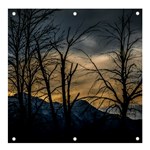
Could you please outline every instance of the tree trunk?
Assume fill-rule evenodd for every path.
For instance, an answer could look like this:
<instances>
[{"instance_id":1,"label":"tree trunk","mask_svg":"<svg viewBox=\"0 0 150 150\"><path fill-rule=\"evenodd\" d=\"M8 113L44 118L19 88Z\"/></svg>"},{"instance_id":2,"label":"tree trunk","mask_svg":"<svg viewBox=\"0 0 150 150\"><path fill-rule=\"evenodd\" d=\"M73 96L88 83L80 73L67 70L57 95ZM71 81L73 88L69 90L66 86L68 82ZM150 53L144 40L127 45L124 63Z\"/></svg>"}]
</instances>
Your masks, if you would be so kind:
<instances>
[{"instance_id":1,"label":"tree trunk","mask_svg":"<svg viewBox=\"0 0 150 150\"><path fill-rule=\"evenodd\" d=\"M127 113L129 105L129 102L124 102L122 106L122 115L121 113L122 119L125 119L127 117Z\"/></svg>"},{"instance_id":2,"label":"tree trunk","mask_svg":"<svg viewBox=\"0 0 150 150\"><path fill-rule=\"evenodd\" d=\"M66 95L65 82L65 63L62 59L61 75L61 79L62 89L62 96L63 104L64 112L66 123L68 122L68 115L67 108L66 99Z\"/></svg>"},{"instance_id":3,"label":"tree trunk","mask_svg":"<svg viewBox=\"0 0 150 150\"><path fill-rule=\"evenodd\" d=\"M31 87L29 87L28 90L28 117L29 123L31 123L31 119L32 109L31 96Z\"/></svg>"}]
</instances>

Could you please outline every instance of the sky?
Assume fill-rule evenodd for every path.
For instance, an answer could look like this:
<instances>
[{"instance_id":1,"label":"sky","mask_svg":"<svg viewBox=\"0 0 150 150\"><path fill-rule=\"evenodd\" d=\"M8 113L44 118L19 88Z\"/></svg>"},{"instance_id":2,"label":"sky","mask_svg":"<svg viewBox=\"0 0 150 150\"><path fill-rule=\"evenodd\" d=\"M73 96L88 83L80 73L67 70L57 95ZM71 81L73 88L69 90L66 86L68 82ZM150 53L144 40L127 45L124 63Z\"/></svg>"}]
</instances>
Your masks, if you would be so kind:
<instances>
[{"instance_id":1,"label":"sky","mask_svg":"<svg viewBox=\"0 0 150 150\"><path fill-rule=\"evenodd\" d=\"M81 30L83 30L88 27L98 22L105 23L105 22L110 23L110 24L115 22L118 21L118 17L121 17L123 10L121 9L66 9L57 12L54 17L55 17L54 23L59 24L60 24L63 29L65 30L69 27L73 28L74 31L78 26L82 24ZM99 36L94 36L99 34L95 32L93 36L83 41L80 47L84 47L89 54L95 54L107 51L113 49L115 49L115 46L111 44L112 45L107 44L107 42ZM138 30L138 34L141 34L142 32L142 10L133 9L132 10L126 9L125 8L125 13L129 13L133 10L133 16L132 23L133 27L137 29ZM73 16L73 12L77 12L77 16ZM136 14L137 11L141 14L137 16Z\"/></svg>"},{"instance_id":2,"label":"sky","mask_svg":"<svg viewBox=\"0 0 150 150\"><path fill-rule=\"evenodd\" d=\"M120 17L121 17L123 10L121 9L66 9L58 11L54 14L54 25L60 25L61 29L66 31L70 26L71 28L71 32L72 36L76 29L77 28L81 25L80 29L80 33L88 27L99 22L100 22L100 24L99 28L101 28L101 25L106 22L110 24L117 22L119 16ZM109 68L113 67L112 65L112 61L108 55L107 56L107 52L113 51L117 49L117 45L115 44L108 44L106 39L105 39L101 37L101 33L97 32L93 32L92 35L87 38L76 46L86 52L98 66L98 67L103 68ZM71 91L72 98L75 97L78 92L80 92L80 97L82 97L86 96L96 77L96 74L87 74L87 72L83 70L84 69L80 66L79 66L73 80ZM75 63L77 63L77 62L81 65L88 68L92 68L93 67L87 58L79 51L72 48L69 55L68 59ZM142 33L142 12L141 10L137 10L135 8L133 15L132 26L137 29L137 35L141 35ZM54 100L59 101L61 101L61 95L57 93L56 92L53 96ZM136 48L137 53L140 52L141 54L142 46L140 43ZM99 85L96 85L91 91L91 93L94 93L97 89ZM125 10L125 13L131 12L131 10ZM75 16L73 16L73 12L75 12L78 14ZM10 10L8 15L11 15L12 10ZM59 86L59 83L57 83L51 82L55 85L58 84ZM139 15L135 15L137 11L139 12ZM138 98L138 102L141 103L141 99L139 100ZM114 83L113 85L117 88L118 88ZM141 64L141 58L140 60L140 66ZM58 37L60 33L58 33Z\"/></svg>"},{"instance_id":3,"label":"sky","mask_svg":"<svg viewBox=\"0 0 150 150\"><path fill-rule=\"evenodd\" d=\"M66 31L68 27L71 27L73 32L81 23L82 25L81 30L83 30L89 26L95 24L100 21L102 23L106 23L104 22L110 23L110 24L118 21L118 17L121 17L123 10L121 9L97 9L93 10L85 9L72 10L68 9L69 10L62 10L55 14L55 22L56 24L60 24ZM112 65L112 61L108 55L106 55L107 52L116 50L117 46L114 44L107 44L106 40L102 38L98 35L100 34L94 31L93 35L88 38L78 45L81 49L85 51L100 68L109 68L113 67ZM89 87L91 87L93 83L93 79L96 78L96 75L87 74L87 73L79 69L75 76L74 82L75 82L72 90L72 94L74 97L76 93L80 92L82 96L86 96L89 90ZM138 10L134 9L133 12L132 27L136 29L137 31L136 35L141 35L142 33L142 10ZM78 51L73 51L71 52L72 54L69 59L72 61L78 62L84 66L88 68L92 68L93 67L87 59ZM142 48L142 44L138 44L136 48L136 54L142 53L141 52ZM91 91L91 93L94 93L97 89L99 85L96 85ZM141 58L139 62L139 60L135 60L137 64L141 65ZM137 103L141 104L141 98L137 98ZM119 94L120 90L121 89L114 84L112 84L117 88ZM125 10L125 13L129 13L132 11L130 10ZM73 16L73 12L77 12L77 16ZM57 99L62 98L57 95L56 94ZM137 11L139 12L139 15L135 15ZM97 104L93 104L97 106L99 105Z\"/></svg>"}]
</instances>

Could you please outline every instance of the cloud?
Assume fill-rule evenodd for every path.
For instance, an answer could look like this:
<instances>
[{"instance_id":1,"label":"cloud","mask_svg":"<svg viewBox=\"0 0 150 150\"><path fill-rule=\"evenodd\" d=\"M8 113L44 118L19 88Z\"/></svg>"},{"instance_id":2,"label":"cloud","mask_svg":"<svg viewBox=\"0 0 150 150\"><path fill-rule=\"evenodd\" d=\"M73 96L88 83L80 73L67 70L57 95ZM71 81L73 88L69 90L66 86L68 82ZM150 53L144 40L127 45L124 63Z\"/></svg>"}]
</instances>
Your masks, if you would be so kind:
<instances>
[{"instance_id":1,"label":"cloud","mask_svg":"<svg viewBox=\"0 0 150 150\"><path fill-rule=\"evenodd\" d=\"M94 82L97 78L97 74L95 73L90 73L89 71L85 70L85 68L90 69L94 69L94 66L84 54L80 52L73 51L72 50L67 59L74 63L74 66L77 62L79 64L77 70L74 75L72 79L71 90L71 100L73 100L79 92L80 94L79 98L86 96L88 96L89 92L90 89ZM108 54L102 54L100 55L92 55L90 56L92 60L100 69L105 68L110 68L114 67L114 65L111 58ZM52 84L51 90L60 85L60 72L56 71L55 74L57 77L56 79L51 81L51 86ZM56 92L52 94L53 100L54 101L62 102L61 87ZM103 83L99 81L100 82L97 82L90 92L90 95L95 95L95 94L98 90L100 86L103 86ZM118 95L121 97L121 88L119 84L113 81L111 81L111 83L116 90ZM97 100L92 104L96 107L98 107L100 104L101 100ZM137 49L134 54L135 55L137 55L141 53L141 49ZM109 92L103 93L107 96L112 97L114 96ZM69 62L66 66L66 72L69 71L70 65L70 63ZM103 103L102 107L104 107L108 106L109 102L108 101L104 103ZM136 100L138 104L139 103L141 102L141 98L140 98ZM137 60L137 64L141 64L141 60ZM50 66L47 70L51 70L54 66ZM36 86L35 84L35 87L40 88L41 85ZM98 95L100 96L102 94L101 91ZM37 96L41 96L39 92ZM107 75L105 75L105 78L107 78ZM60 69L59 67L58 70Z\"/></svg>"}]
</instances>

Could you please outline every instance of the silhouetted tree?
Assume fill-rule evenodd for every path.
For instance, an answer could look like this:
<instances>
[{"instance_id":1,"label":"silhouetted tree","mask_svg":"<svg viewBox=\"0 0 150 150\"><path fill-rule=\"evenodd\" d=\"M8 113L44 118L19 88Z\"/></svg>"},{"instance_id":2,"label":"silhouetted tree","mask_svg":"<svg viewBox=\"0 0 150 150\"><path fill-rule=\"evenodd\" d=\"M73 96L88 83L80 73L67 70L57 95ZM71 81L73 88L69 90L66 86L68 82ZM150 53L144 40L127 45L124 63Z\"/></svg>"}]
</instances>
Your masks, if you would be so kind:
<instances>
[{"instance_id":1,"label":"silhouetted tree","mask_svg":"<svg viewBox=\"0 0 150 150\"><path fill-rule=\"evenodd\" d=\"M8 60L9 68L8 66L9 72L9 84L13 84L14 87L17 92L19 102L20 106L20 112L21 110L24 114L25 107L24 109L23 99L24 85L25 68L26 64L22 62L24 61L23 53L23 50L21 49L25 48L25 46L23 42L22 42L25 38L25 36L23 32L25 28L26 24L26 19L21 17L21 11L17 11L18 17L14 19L12 15L11 17L9 13L9 26L8 24L9 32L8 40L9 42L9 46Z\"/></svg>"},{"instance_id":2,"label":"silhouetted tree","mask_svg":"<svg viewBox=\"0 0 150 150\"><path fill-rule=\"evenodd\" d=\"M9 64L9 84L12 84L15 88L15 90L17 93L21 111L23 115L27 114L28 120L31 120L32 105L31 98L33 84L36 82L37 78L37 72L40 68L39 64L36 59L36 46L35 37L39 38L44 35L44 34L49 29L45 23L53 14L56 10L44 10L28 9L18 10L20 9L14 11L16 11L16 16L11 16L13 15L9 14L9 38L8 36L9 44L9 54L8 58ZM27 112L25 109L25 105L23 95L24 91L28 94L27 105ZM20 118L24 118L23 116Z\"/></svg>"},{"instance_id":3,"label":"silhouetted tree","mask_svg":"<svg viewBox=\"0 0 150 150\"><path fill-rule=\"evenodd\" d=\"M97 74L97 76L94 83L92 87L96 84L98 83L102 86L97 90L97 94L94 96L89 96L89 98L91 98L95 100L101 100L103 104L103 102L108 101L112 102L110 107L113 108L113 107L117 107L120 111L120 112L122 119L126 118L128 109L130 104L137 98L142 96L142 80L141 61L138 65L137 62L141 60L141 54L136 53L136 49L137 43L138 45L141 40L141 36L138 34L136 29L132 23L134 12L129 13L125 13L123 10L123 15L119 18L118 22L111 23L106 23L102 24L102 26L100 30L101 36L107 41L107 45L108 43L116 46L116 50L111 52L108 52L108 56L111 58L110 61L112 60L111 69L110 67L106 69L104 68L99 68L97 64L84 52L84 54L88 57L90 61L93 65L95 69L91 69L89 68L88 70ZM110 94L105 94L103 93L108 93Z\"/></svg>"},{"instance_id":4,"label":"silhouetted tree","mask_svg":"<svg viewBox=\"0 0 150 150\"><path fill-rule=\"evenodd\" d=\"M55 86L51 84L52 80L54 80L55 77L53 75L55 71L56 70L58 65L57 61L52 57L51 59L51 48L47 48L50 47L52 46L48 45L44 45L44 47L39 43L44 42L46 41L44 39L44 41L39 38L34 40L36 41L36 43L37 59L37 60L39 64L40 70L42 74L42 78L39 78L42 80L39 82L44 82L44 87L40 87L42 88L42 90L46 89L46 93L43 94L47 96L44 98L47 98L49 102L50 106L50 108L52 116L54 123L55 126L57 126L57 118L56 113L53 102L52 93L60 87L58 86L56 86L52 91L52 86ZM41 38L43 36L42 34ZM45 50L46 47L47 49Z\"/></svg>"},{"instance_id":5,"label":"silhouetted tree","mask_svg":"<svg viewBox=\"0 0 150 150\"><path fill-rule=\"evenodd\" d=\"M90 35L94 32L99 24L99 22L89 27L84 30L80 30L81 28L81 26L77 27L75 32L72 31L71 27L68 28L67 31L62 32L67 34L61 34L60 36L63 40L62 39L62 44L55 43L55 41L51 41L51 44L54 50L55 49L58 53L60 61L60 65L61 87L61 91L62 97L63 107L65 118L66 125L67 129L69 129L71 124L71 109L73 105L78 98L80 94L81 93L77 93L75 97L76 98L71 99L71 91L72 79L78 67L78 63L74 63L67 59L70 51L72 49L76 46L83 41Z\"/></svg>"}]
</instances>

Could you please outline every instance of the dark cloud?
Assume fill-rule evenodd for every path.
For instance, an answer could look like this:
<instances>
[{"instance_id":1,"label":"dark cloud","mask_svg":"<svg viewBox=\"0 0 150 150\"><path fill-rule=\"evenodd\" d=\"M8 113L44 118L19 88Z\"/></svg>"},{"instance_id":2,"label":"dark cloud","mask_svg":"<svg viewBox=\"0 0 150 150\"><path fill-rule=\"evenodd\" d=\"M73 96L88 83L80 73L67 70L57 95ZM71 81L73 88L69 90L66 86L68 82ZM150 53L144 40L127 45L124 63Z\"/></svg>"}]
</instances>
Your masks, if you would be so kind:
<instances>
[{"instance_id":1,"label":"dark cloud","mask_svg":"<svg viewBox=\"0 0 150 150\"><path fill-rule=\"evenodd\" d=\"M110 24L117 21L120 16L122 15L123 9L61 9L60 11L56 11L54 15L54 25L60 25L61 27L60 33L58 33L58 36L61 35L62 31L63 30L67 31L68 28L71 27L71 34L73 34L77 28L81 25L80 31L82 31L88 27L95 24L100 21L100 22L104 23L103 22L111 23ZM95 54L111 50L115 49L116 47L115 43L110 45L107 43L105 39L100 37L98 33L94 32L92 36L89 37L81 43L80 42L77 46L84 50L88 53L91 54ZM127 14L131 12L132 11L134 12L132 21L133 27L137 29L138 33L137 32L138 35L142 33L142 10L140 9L125 9L125 14ZM12 12L17 10L15 9L11 9L8 11L8 15L14 18L14 16L12 16ZM73 16L73 12L77 12L77 16ZM138 10L140 14L137 17L136 13ZM141 48L141 45L140 44L137 46ZM50 23L50 18L49 21Z\"/></svg>"},{"instance_id":2,"label":"dark cloud","mask_svg":"<svg viewBox=\"0 0 150 150\"><path fill-rule=\"evenodd\" d=\"M62 28L62 29L67 30L69 26L70 27L72 28L72 34L76 29L76 28L82 24L81 30L83 30L88 27L99 22L99 21L103 23L104 22L110 23L110 24L117 21L119 17L121 17L123 10L124 9L63 9L63 10L56 12L54 18L55 16L55 24L60 24ZM93 33L96 34L88 38L83 42L79 44L80 49L81 48L84 48L87 52L92 54L99 53L103 52L110 49L115 49L115 45L108 45L104 39L100 38L100 36L97 36L97 33ZM132 24L137 30L140 35L142 31L142 10L136 9L125 9L125 14L127 14L131 12L131 11L135 12L133 14ZM77 16L73 16L73 12L77 12ZM138 15L137 17L136 12L139 11L140 15Z\"/></svg>"},{"instance_id":3,"label":"dark cloud","mask_svg":"<svg viewBox=\"0 0 150 150\"><path fill-rule=\"evenodd\" d=\"M96 22L100 21L104 22L103 21L111 22L115 21L118 17L122 15L122 9L64 9L55 14L55 21L58 23L62 23L60 24L64 26L64 28L70 26L74 27L79 25L80 23L84 22L85 27L86 26L89 26L96 23ZM135 26L141 27L141 21L142 15L136 16L135 14L134 21L133 19ZM140 11L140 15L142 12L141 10L133 9L135 10L131 9L136 12L136 11ZM126 9L125 12L127 13L131 11L130 9ZM73 16L73 12L77 12L77 16Z\"/></svg>"}]
</instances>

